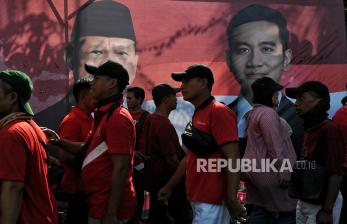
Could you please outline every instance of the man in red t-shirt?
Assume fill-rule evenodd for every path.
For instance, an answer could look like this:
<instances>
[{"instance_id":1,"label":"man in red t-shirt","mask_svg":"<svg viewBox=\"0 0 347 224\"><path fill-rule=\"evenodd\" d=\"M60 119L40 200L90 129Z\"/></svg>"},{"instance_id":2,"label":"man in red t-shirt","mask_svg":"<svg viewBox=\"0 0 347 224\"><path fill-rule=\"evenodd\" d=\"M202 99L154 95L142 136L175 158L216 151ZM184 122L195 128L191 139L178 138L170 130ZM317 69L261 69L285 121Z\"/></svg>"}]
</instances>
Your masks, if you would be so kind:
<instances>
[{"instance_id":1,"label":"man in red t-shirt","mask_svg":"<svg viewBox=\"0 0 347 224\"><path fill-rule=\"evenodd\" d=\"M133 120L129 112L121 106L123 98L121 94L128 84L129 80L128 72L118 63L112 61L108 61L98 67L86 65L86 71L94 76L91 88L91 94L97 101L97 109L95 113L95 121L93 130L87 140L83 148L81 143L72 142L61 138L51 130L47 130L46 133L52 143L57 145L61 148L75 154L84 155L80 180L80 188L86 196L88 205L88 224L109 224L114 223L121 224L125 223L133 216L136 204L135 193L132 180L133 164L133 157L135 141L135 129Z\"/></svg>"},{"instance_id":2,"label":"man in red t-shirt","mask_svg":"<svg viewBox=\"0 0 347 224\"><path fill-rule=\"evenodd\" d=\"M88 78L83 78L76 82L73 87L73 93L76 103L72 108L69 114L66 115L59 127L58 132L61 138L76 142L85 142L86 138L93 127L93 118L91 114L95 108L95 100L90 93L90 89L92 80ZM63 192L72 193L68 199L67 220L64 221L67 223L77 223L81 218L81 214L83 214L83 207L78 200L79 196L75 194L77 189L79 176L81 172L74 167L73 168L74 156L67 152L60 150L60 161L65 163L64 170L64 174L61 185Z\"/></svg>"},{"instance_id":3,"label":"man in red t-shirt","mask_svg":"<svg viewBox=\"0 0 347 224\"><path fill-rule=\"evenodd\" d=\"M221 224L230 224L230 216L235 221L244 221L245 213L245 208L241 206L237 198L237 193L239 182L239 173L235 172L233 173L228 170L224 170L220 172L198 172L198 161L201 157L193 153L189 147L187 154L172 177L168 182L165 187L160 190L159 195L160 199L166 199L170 194L173 187L186 175L186 182L187 196L192 205L194 217L192 223ZM172 79L182 82L181 87L184 100L191 102L195 106L195 111L192 120L192 126L201 131L208 133L215 141L218 149L203 159L211 160L226 159L231 159L234 163L239 157L238 140L235 114L227 107L223 104L218 102L211 96L211 92L214 81L212 71L205 65L196 64L187 68L186 72L172 73Z\"/></svg>"},{"instance_id":4,"label":"man in red t-shirt","mask_svg":"<svg viewBox=\"0 0 347 224\"><path fill-rule=\"evenodd\" d=\"M47 177L48 171L47 162L48 158L45 149L47 140L44 134L33 120L33 112L28 102L31 96L33 85L31 80L26 74L19 71L11 70L0 71L0 177L0 223L5 224L16 223L25 224L23 223L48 224L57 224L58 220L55 201L54 197L49 186Z\"/></svg>"},{"instance_id":5,"label":"man in red t-shirt","mask_svg":"<svg viewBox=\"0 0 347 224\"><path fill-rule=\"evenodd\" d=\"M148 224L165 223L170 223L170 219L174 218L175 222L180 224L191 223L191 209L186 199L183 182L173 190L173 193L168 200L168 207L163 203L158 201L158 192L166 183L174 173L180 162L184 156L184 152L180 146L178 137L174 127L168 118L171 111L176 109L177 102L176 93L180 91L180 89L175 89L167 84L159 84L152 89L152 95L156 108L154 113L148 116L148 119L145 125L145 132L146 136L145 141L146 145L145 150L145 154L148 158L145 162L145 176L144 180L145 184L145 189L150 192L150 208ZM172 218L168 215L168 211L172 217Z\"/></svg>"},{"instance_id":6,"label":"man in red t-shirt","mask_svg":"<svg viewBox=\"0 0 347 224\"><path fill-rule=\"evenodd\" d=\"M332 119L335 124L339 127L343 135L345 146L345 154L343 167L344 169L344 175L340 190L342 194L343 198L343 202L340 219L340 223L343 224L347 222L347 105L345 105L342 107L337 111Z\"/></svg>"},{"instance_id":7,"label":"man in red t-shirt","mask_svg":"<svg viewBox=\"0 0 347 224\"><path fill-rule=\"evenodd\" d=\"M142 104L145 98L145 93L143 89L139 87L131 87L127 88L127 97L126 95L127 105L128 109L134 121L136 129L136 138L135 155L134 153L135 161L135 166L141 163L144 156L144 153L143 155L145 145L144 144L144 131L143 129L144 125L142 125L146 122L147 116L149 112L142 109Z\"/></svg>"},{"instance_id":8,"label":"man in red t-shirt","mask_svg":"<svg viewBox=\"0 0 347 224\"><path fill-rule=\"evenodd\" d=\"M298 199L296 211L296 223L300 224L313 223L321 224L324 223L338 223L339 218L342 205L342 197L339 192L342 179L345 148L343 137L341 132L337 126L327 117L330 106L330 97L328 87L323 83L316 81L307 81L297 87L285 89L286 95L291 98L296 99L295 106L299 115L304 121L304 135L300 160L312 161L324 168L324 173L320 177L314 172L311 174L317 179L321 178L324 179L323 183L320 187L317 181L314 186L321 188L319 196L311 196L316 194L317 189L312 190L308 196L305 187L299 187L304 184L313 185L312 180L306 179L306 175L298 174L294 171L290 189L298 189L296 194ZM304 178L301 182L299 178Z\"/></svg>"},{"instance_id":9,"label":"man in red t-shirt","mask_svg":"<svg viewBox=\"0 0 347 224\"><path fill-rule=\"evenodd\" d=\"M134 168L133 175L134 185L137 197L137 208L134 216L132 219L132 223L138 223L141 219L144 201L144 175L143 177L144 169L144 158L145 160L144 149L145 145L144 140L144 124L148 118L149 112L142 109L142 104L145 98L145 93L143 88L137 87L128 87L127 90L126 100L128 109L134 121L136 132L136 141L134 155Z\"/></svg>"}]
</instances>

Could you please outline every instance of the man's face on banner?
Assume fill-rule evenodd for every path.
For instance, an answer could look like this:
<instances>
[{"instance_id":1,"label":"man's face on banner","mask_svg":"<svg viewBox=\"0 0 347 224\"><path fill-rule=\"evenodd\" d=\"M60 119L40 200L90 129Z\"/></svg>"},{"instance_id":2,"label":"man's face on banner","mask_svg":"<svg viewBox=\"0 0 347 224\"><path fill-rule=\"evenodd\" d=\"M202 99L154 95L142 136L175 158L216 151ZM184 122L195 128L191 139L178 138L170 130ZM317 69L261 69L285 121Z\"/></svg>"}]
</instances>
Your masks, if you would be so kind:
<instances>
[{"instance_id":1,"label":"man's face on banner","mask_svg":"<svg viewBox=\"0 0 347 224\"><path fill-rule=\"evenodd\" d=\"M279 28L276 24L265 21L257 21L243 24L235 28L232 34L232 37L230 41L230 48L227 54L227 60L229 67L234 74L236 79L241 84L241 91L251 91L250 85L257 79L266 76L271 78L276 81L278 81L283 70L289 65L291 58L291 49L284 50L279 33Z\"/></svg>"},{"instance_id":2,"label":"man's face on banner","mask_svg":"<svg viewBox=\"0 0 347 224\"><path fill-rule=\"evenodd\" d=\"M131 84L135 78L136 70L138 59L138 55L136 54L135 45L134 41L129 39L114 37L91 36L87 36L80 39L81 44L80 49L79 74L80 78L84 77L88 75L84 68L85 64L91 65L98 66L109 60L119 63L128 71L129 75L129 83Z\"/></svg>"}]
</instances>

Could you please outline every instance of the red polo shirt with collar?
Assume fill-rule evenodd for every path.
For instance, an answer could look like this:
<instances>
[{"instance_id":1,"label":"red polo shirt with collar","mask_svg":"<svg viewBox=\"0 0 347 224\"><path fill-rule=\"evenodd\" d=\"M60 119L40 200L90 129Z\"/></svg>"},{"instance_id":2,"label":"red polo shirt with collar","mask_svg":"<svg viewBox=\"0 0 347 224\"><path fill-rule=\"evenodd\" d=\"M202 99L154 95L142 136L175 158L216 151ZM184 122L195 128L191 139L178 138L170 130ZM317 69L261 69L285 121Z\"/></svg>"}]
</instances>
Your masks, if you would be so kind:
<instances>
[{"instance_id":1,"label":"red polo shirt with collar","mask_svg":"<svg viewBox=\"0 0 347 224\"><path fill-rule=\"evenodd\" d=\"M33 120L32 122L33 127L26 122L21 120L17 120L8 124L4 127L0 129L0 184L2 180L16 181L23 182L24 184L23 194L17 223L24 224L54 224L58 223L57 213L54 195L53 195L48 183L48 175L47 158L45 150L39 141L37 134L39 134L42 139L47 142L47 138ZM0 195L1 193L1 183L0 185ZM36 130L36 132L34 131L33 126Z\"/></svg>"},{"instance_id":2,"label":"red polo shirt with collar","mask_svg":"<svg viewBox=\"0 0 347 224\"><path fill-rule=\"evenodd\" d=\"M211 97L199 107L195 110L192 121L194 127L200 130L208 133L212 136L219 146L232 142L237 142L238 140L236 116L234 112L222 103L215 101L213 97ZM226 176L224 172L197 172L197 159L199 158L188 149L186 164L186 179L187 197L190 202L198 202L214 204L222 204L226 197ZM223 158L223 153L219 150L204 159L218 159Z\"/></svg>"},{"instance_id":3,"label":"red polo shirt with collar","mask_svg":"<svg viewBox=\"0 0 347 224\"><path fill-rule=\"evenodd\" d=\"M105 216L110 196L111 178L113 166L110 156L120 154L125 154L129 155L130 164L121 202L120 207L117 214L119 219L127 219L131 218L135 210L136 205L135 192L132 179L134 146L135 142L135 128L133 120L128 110L120 106L115 109L110 117L108 119L108 111L114 103L110 103L98 108L97 114L105 113L101 120L97 126L96 131L92 138L91 142L86 153L86 157L97 147L105 143L107 146L107 150L83 167L80 180L80 184L81 190L87 195L88 209L88 213L89 217L100 220ZM96 121L98 119L96 114Z\"/></svg>"},{"instance_id":4,"label":"red polo shirt with collar","mask_svg":"<svg viewBox=\"0 0 347 224\"><path fill-rule=\"evenodd\" d=\"M69 114L65 116L58 130L58 133L61 138L66 139L73 142L85 142L87 137L89 133L93 127L93 116L87 114L76 106L73 106ZM66 192L73 193L76 191L80 174L77 170L72 167L68 166L64 166L64 174L61 185L62 189Z\"/></svg>"}]
</instances>

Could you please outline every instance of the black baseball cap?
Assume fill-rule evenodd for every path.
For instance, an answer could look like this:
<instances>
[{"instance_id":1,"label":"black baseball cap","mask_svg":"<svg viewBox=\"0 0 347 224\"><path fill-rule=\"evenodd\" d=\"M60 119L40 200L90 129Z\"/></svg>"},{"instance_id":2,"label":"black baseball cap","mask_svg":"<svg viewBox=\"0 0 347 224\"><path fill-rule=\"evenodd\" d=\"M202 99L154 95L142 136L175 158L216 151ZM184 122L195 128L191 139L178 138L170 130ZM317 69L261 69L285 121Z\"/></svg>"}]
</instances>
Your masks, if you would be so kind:
<instances>
[{"instance_id":1,"label":"black baseball cap","mask_svg":"<svg viewBox=\"0 0 347 224\"><path fill-rule=\"evenodd\" d=\"M177 95L175 94L181 91L181 89L179 88L174 88L169 85L170 84L163 83L155 86L154 87L152 90L152 96L154 101L157 102L161 102L161 101L164 97L172 95Z\"/></svg>"},{"instance_id":2,"label":"black baseball cap","mask_svg":"<svg viewBox=\"0 0 347 224\"><path fill-rule=\"evenodd\" d=\"M287 96L294 99L298 96L297 95L301 94L305 92L311 91L315 93L320 97L318 98L328 98L330 99L329 91L328 87L324 84L318 81L307 81L298 87L294 88L287 88L285 91Z\"/></svg>"},{"instance_id":3,"label":"black baseball cap","mask_svg":"<svg viewBox=\"0 0 347 224\"><path fill-rule=\"evenodd\" d=\"M96 76L98 75L109 76L109 77L117 79L119 83L121 83L127 85L129 84L129 76L127 70L120 64L116 62L110 61L108 61L98 67L85 64L85 70L92 75Z\"/></svg>"},{"instance_id":4,"label":"black baseball cap","mask_svg":"<svg viewBox=\"0 0 347 224\"><path fill-rule=\"evenodd\" d=\"M25 112L32 116L34 116L34 114L30 105L28 102L30 100L32 93L33 89L33 85L32 81L28 75L23 72L15 70L5 70L0 72L0 79L9 84L18 95L20 103Z\"/></svg>"},{"instance_id":5,"label":"black baseball cap","mask_svg":"<svg viewBox=\"0 0 347 224\"><path fill-rule=\"evenodd\" d=\"M270 96L274 94L273 93L283 89L283 86L280 85L272 79L268 77L263 77L258 79L251 85L251 87L253 92L254 98L253 96L253 101L258 101L265 98Z\"/></svg>"},{"instance_id":6,"label":"black baseball cap","mask_svg":"<svg viewBox=\"0 0 347 224\"><path fill-rule=\"evenodd\" d=\"M207 65L198 64L194 64L190 66L183 72L173 72L171 75L172 79L176 81L182 81L183 78L188 79L198 77L207 79L210 85L211 85L214 83L214 79L213 74L209 67L205 66Z\"/></svg>"},{"instance_id":7,"label":"black baseball cap","mask_svg":"<svg viewBox=\"0 0 347 224\"><path fill-rule=\"evenodd\" d=\"M132 40L136 42L135 32L134 31L133 24L130 11L128 7L120 3L113 1L105 0L107 1L97 1L87 4L79 9L75 19L72 36L80 37L91 36L116 37L128 39Z\"/></svg>"}]
</instances>

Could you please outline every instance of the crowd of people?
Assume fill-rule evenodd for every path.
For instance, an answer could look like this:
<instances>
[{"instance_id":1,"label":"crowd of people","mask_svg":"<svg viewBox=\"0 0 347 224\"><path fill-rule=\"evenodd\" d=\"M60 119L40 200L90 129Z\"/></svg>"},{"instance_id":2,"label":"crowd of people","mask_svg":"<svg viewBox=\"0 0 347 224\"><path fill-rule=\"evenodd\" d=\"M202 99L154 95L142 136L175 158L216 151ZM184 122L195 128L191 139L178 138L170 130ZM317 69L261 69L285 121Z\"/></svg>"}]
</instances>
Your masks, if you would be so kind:
<instances>
[{"instance_id":1,"label":"crowd of people","mask_svg":"<svg viewBox=\"0 0 347 224\"><path fill-rule=\"evenodd\" d=\"M67 213L63 223L154 223L242 223L246 221L247 211L237 198L237 194L240 181L240 173L224 169L219 172L199 172L197 168L199 158L236 160L240 158L238 143L236 114L227 106L215 100L211 93L214 81L213 73L207 66L198 64L191 65L186 71L172 74L173 79L182 83L180 89L176 89L167 84L156 85L151 91L156 108L152 114L142 109L141 105L145 97L143 88L137 87L125 89L129 81L128 73L120 63L109 61L98 67L86 65L86 70L95 78L79 80L73 87L76 104L62 122L57 133L47 128L41 128L35 123L29 101L33 86L31 80L25 73L14 70L0 71L1 120L0 151L1 205L0 216L1 223L58 223L57 208L53 190L48 181L48 167L50 163L64 165L64 175L60 184L62 191L67 193ZM290 138L291 126L277 114L279 91L284 88L268 77L262 77L251 84L253 95L253 109L247 113L247 142L243 159L252 159L258 161L265 158L276 159L275 166L279 167L285 158L289 160L294 172L241 172L241 177L246 183L247 191L248 223L338 223L341 214L341 224L343 218L341 193L345 194L342 178L345 165L346 105L337 112L332 121L327 118L327 111L330 106L329 90L322 82L308 81L296 88L286 88L286 96L296 99L296 108L304 123L304 133L301 153L297 155ZM171 111L176 109L177 102L176 93L182 91L183 98L196 107L190 126L194 128L190 137L201 135L196 130L210 135L214 142L204 156L198 151L203 149L199 139L182 138L188 150L182 149L174 127L168 118ZM150 192L150 206L148 218L143 221L144 191ZM47 143L60 147L58 162L49 155ZM297 161L314 162L315 167L301 169L294 166ZM124 90L129 109L122 107Z\"/></svg>"},{"instance_id":2,"label":"crowd of people","mask_svg":"<svg viewBox=\"0 0 347 224\"><path fill-rule=\"evenodd\" d=\"M77 19L80 33L72 44L87 55L71 52L71 64L78 77L71 91L76 103L68 114L60 118L58 127L40 128L35 119L41 124L43 115L35 116L28 102L33 90L33 84L28 74L15 70L0 71L0 224L24 223L33 224L55 224L59 223L90 224L184 224L277 223L319 223L346 224L346 181L343 177L347 171L347 106L342 106L330 121L327 112L330 107L329 89L323 82L307 81L294 88L285 88L278 83L282 72L288 68L293 54L288 47L289 32L286 27L286 21L279 11L261 5L252 5L239 11L231 20L227 30L228 38L227 63L241 87L240 96L229 105L217 101L211 94L215 81L213 71L207 65L193 64L182 72L172 72L171 79L180 83L180 88L174 88L166 83L157 84L151 89L156 111L150 113L141 108L146 93L143 88L129 85L133 82L137 61L134 32L132 28L120 33L109 29L85 25L84 15L92 13L99 15L101 11L112 11L107 2L100 1L96 6L87 6ZM273 170L260 172L256 170L241 172L224 167L217 172L200 172L201 160L214 161L228 160L236 165L241 158L260 164L267 158L279 172ZM177 108L177 92L196 109L182 136L182 145L168 114ZM99 38L106 35L109 43L119 38L125 46L120 54L118 50L106 53L95 61L104 50L93 50L93 41L100 42ZM52 186L48 179L50 166L63 166L63 176ZM247 197L245 204L239 201L238 192L241 180L246 183ZM129 17L127 21L131 21L128 9L117 3L111 3L116 10ZM143 210L147 196L149 191L149 217L144 217ZM59 148L58 159L49 154L51 145ZM291 170L280 170L286 160ZM61 116L59 111L50 109L50 113L56 113L54 120ZM103 58L112 53L116 54L111 58ZM65 202L65 207L56 201ZM46 115L45 120L51 119Z\"/></svg>"}]
</instances>

